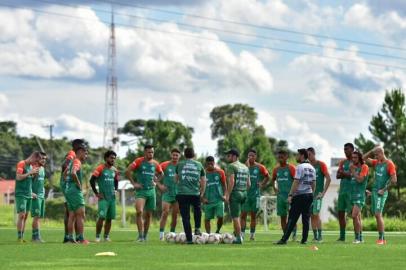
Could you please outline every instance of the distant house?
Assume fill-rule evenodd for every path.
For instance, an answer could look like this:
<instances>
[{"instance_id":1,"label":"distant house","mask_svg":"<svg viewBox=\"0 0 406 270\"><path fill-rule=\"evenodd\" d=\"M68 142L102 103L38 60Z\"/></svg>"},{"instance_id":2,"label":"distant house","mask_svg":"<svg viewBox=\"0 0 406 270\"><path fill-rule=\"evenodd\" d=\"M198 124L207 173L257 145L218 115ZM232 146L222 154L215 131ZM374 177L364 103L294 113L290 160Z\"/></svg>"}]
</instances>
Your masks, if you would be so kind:
<instances>
[{"instance_id":1,"label":"distant house","mask_svg":"<svg viewBox=\"0 0 406 270\"><path fill-rule=\"evenodd\" d=\"M12 180L0 179L0 204L9 204L14 203L15 187L15 180Z\"/></svg>"}]
</instances>

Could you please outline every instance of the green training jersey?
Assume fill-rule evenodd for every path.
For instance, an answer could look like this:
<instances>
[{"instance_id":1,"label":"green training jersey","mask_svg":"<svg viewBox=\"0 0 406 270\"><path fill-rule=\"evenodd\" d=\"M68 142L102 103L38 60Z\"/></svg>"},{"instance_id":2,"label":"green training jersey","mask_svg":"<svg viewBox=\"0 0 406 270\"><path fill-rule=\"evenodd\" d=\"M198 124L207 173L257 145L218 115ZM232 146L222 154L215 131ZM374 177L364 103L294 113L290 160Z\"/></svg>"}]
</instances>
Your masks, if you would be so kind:
<instances>
[{"instance_id":1,"label":"green training jersey","mask_svg":"<svg viewBox=\"0 0 406 270\"><path fill-rule=\"evenodd\" d=\"M205 176L205 171L201 163L195 160L187 159L179 162L176 168L176 172L178 175L178 194L183 195L200 195L200 178Z\"/></svg>"},{"instance_id":2,"label":"green training jersey","mask_svg":"<svg viewBox=\"0 0 406 270\"><path fill-rule=\"evenodd\" d=\"M16 180L15 191L15 196L18 197L31 198L32 196L32 176L29 176L22 180ZM32 170L32 166L24 161L20 161L17 165L16 173L19 174L25 174L31 171Z\"/></svg>"},{"instance_id":3,"label":"green training jersey","mask_svg":"<svg viewBox=\"0 0 406 270\"><path fill-rule=\"evenodd\" d=\"M75 192L81 192L81 191L74 180L73 181L72 175L71 177L73 171L76 171L76 174L80 184L82 187L83 175L82 169L81 167L81 163L79 159L75 159L71 162L70 163L68 169L68 174L65 180L66 182L66 192L70 192L68 193Z\"/></svg>"},{"instance_id":4,"label":"green training jersey","mask_svg":"<svg viewBox=\"0 0 406 270\"><path fill-rule=\"evenodd\" d=\"M269 173L265 166L261 164L257 163L252 166L249 166L250 181L251 185L247 195L250 197L256 197L260 196L260 189L259 185L264 179L264 178L269 176Z\"/></svg>"},{"instance_id":5,"label":"green training jersey","mask_svg":"<svg viewBox=\"0 0 406 270\"><path fill-rule=\"evenodd\" d=\"M293 165L288 164L285 166L279 166L273 169L273 180L277 182L278 190L279 190L278 194L281 195L287 196L290 192L293 181L294 180L295 168Z\"/></svg>"},{"instance_id":6,"label":"green training jersey","mask_svg":"<svg viewBox=\"0 0 406 270\"><path fill-rule=\"evenodd\" d=\"M339 193L342 194L351 192L351 177L349 178L342 178L340 181ZM347 159L343 160L342 160L339 165L339 169L343 170L346 173L350 173L350 171L351 161Z\"/></svg>"},{"instance_id":7,"label":"green training jersey","mask_svg":"<svg viewBox=\"0 0 406 270\"><path fill-rule=\"evenodd\" d=\"M365 201L365 195L366 189L368 182L368 166L365 164L361 165L363 166L357 167L355 169L356 174L361 174L362 178L363 176L363 180L362 182L358 182L354 177L352 177L351 182L351 201L354 202L364 203Z\"/></svg>"},{"instance_id":8,"label":"green training jersey","mask_svg":"<svg viewBox=\"0 0 406 270\"><path fill-rule=\"evenodd\" d=\"M67 182L65 178L64 177L64 172L70 168L70 164L76 156L75 152L72 150L66 154L64 161L62 165L60 179L60 187L63 193L66 190L67 186Z\"/></svg>"},{"instance_id":9,"label":"green training jersey","mask_svg":"<svg viewBox=\"0 0 406 270\"><path fill-rule=\"evenodd\" d=\"M233 191L247 191L247 184L249 177L249 170L247 166L237 160L237 161L234 162L228 165L227 170L227 177L229 177L234 174L234 184Z\"/></svg>"},{"instance_id":10,"label":"green training jersey","mask_svg":"<svg viewBox=\"0 0 406 270\"><path fill-rule=\"evenodd\" d=\"M171 197L175 197L177 193L177 186L175 182L175 177L177 164L175 164L171 161L167 161L160 164L164 174L163 183L166 187L167 189L168 190L164 193Z\"/></svg>"},{"instance_id":11,"label":"green training jersey","mask_svg":"<svg viewBox=\"0 0 406 270\"><path fill-rule=\"evenodd\" d=\"M329 174L328 173L327 165L324 162L320 161L316 161L316 163L314 164L310 164L315 168L316 174L316 185L314 194L317 195L320 193L321 193L324 191L325 179L325 175Z\"/></svg>"},{"instance_id":12,"label":"green training jersey","mask_svg":"<svg viewBox=\"0 0 406 270\"><path fill-rule=\"evenodd\" d=\"M157 161L153 160L148 161L143 157L139 158L137 158L130 166L131 170L134 171L134 180L140 184L142 185L141 191L142 190L147 190L154 189L155 185L154 181L156 173L162 173L162 170L160 166Z\"/></svg>"},{"instance_id":13,"label":"green training jersey","mask_svg":"<svg viewBox=\"0 0 406 270\"><path fill-rule=\"evenodd\" d=\"M118 174L119 176L117 169L114 167L107 167L106 164L100 164L95 170L92 175L97 178L97 182L99 189L99 193L101 193L106 200L111 200L115 199L115 181L118 181Z\"/></svg>"},{"instance_id":14,"label":"green training jersey","mask_svg":"<svg viewBox=\"0 0 406 270\"><path fill-rule=\"evenodd\" d=\"M45 197L45 190L44 186L45 182L45 171L44 167L41 166L39 170L39 172L37 176L33 178L32 183L32 192L36 194L38 198L44 199Z\"/></svg>"},{"instance_id":15,"label":"green training jersey","mask_svg":"<svg viewBox=\"0 0 406 270\"><path fill-rule=\"evenodd\" d=\"M383 162L379 162L376 160L372 160L372 165L375 169L375 179L373 187L373 190L376 191L383 189L387 187L390 181L391 177L391 175L396 174L396 169L394 163L390 160L386 160Z\"/></svg>"},{"instance_id":16,"label":"green training jersey","mask_svg":"<svg viewBox=\"0 0 406 270\"><path fill-rule=\"evenodd\" d=\"M206 170L206 176L207 180L205 192L204 197L208 200L208 204L214 204L223 201L224 192L223 188L223 184L224 186L226 180L224 171L216 168L214 171L210 171Z\"/></svg>"}]
</instances>

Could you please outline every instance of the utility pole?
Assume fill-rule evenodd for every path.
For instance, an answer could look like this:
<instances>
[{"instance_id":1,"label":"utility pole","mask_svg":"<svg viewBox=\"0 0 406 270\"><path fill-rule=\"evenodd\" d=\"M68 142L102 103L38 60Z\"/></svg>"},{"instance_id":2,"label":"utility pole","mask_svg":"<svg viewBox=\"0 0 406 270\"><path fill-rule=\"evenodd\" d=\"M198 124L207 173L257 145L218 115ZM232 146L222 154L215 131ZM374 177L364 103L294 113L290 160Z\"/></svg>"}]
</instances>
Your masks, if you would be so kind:
<instances>
[{"instance_id":1,"label":"utility pole","mask_svg":"<svg viewBox=\"0 0 406 270\"><path fill-rule=\"evenodd\" d=\"M54 145L53 144L53 134L54 124L48 124L50 125L45 125L44 127L49 129L49 140L50 140L48 152L47 154L49 162L50 167L50 171L49 180L51 183L51 187L52 185L52 177L55 171L55 166L54 162L53 149Z\"/></svg>"},{"instance_id":2,"label":"utility pole","mask_svg":"<svg viewBox=\"0 0 406 270\"><path fill-rule=\"evenodd\" d=\"M118 135L118 98L117 87L116 64L116 51L115 34L114 13L113 4L112 7L111 16L110 35L108 45L108 60L106 84L104 120L104 125L103 146L106 148L111 149L117 152L119 144L118 143L119 140Z\"/></svg>"}]
</instances>

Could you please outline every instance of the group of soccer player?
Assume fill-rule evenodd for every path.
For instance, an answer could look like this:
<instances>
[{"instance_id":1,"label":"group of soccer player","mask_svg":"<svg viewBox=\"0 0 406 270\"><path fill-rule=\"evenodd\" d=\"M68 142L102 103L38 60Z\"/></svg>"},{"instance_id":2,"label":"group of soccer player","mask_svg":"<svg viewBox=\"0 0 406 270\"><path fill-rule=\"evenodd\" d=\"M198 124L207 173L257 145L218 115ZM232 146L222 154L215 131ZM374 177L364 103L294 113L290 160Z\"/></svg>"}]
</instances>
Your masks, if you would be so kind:
<instances>
[{"instance_id":1,"label":"group of soccer player","mask_svg":"<svg viewBox=\"0 0 406 270\"><path fill-rule=\"evenodd\" d=\"M213 156L208 156L203 165L195 159L194 148L185 148L183 155L176 147L170 151L171 159L161 163L154 160L154 146L145 144L143 156L135 159L125 171L125 176L133 185L135 192L136 221L138 232L137 242L146 242L153 213L156 209L156 190L162 193L162 208L159 237L163 241L168 217L171 213L170 232L175 232L179 213L182 218L183 228L188 244L192 244L192 228L190 222L190 209L193 208L195 234L201 234L201 224L202 208L204 212L204 226L207 233L211 233L211 220L217 219L215 232L219 234L223 224L225 202L229 207L229 214L232 219L236 244L242 244L247 226L247 217L250 216L250 240L255 240L256 219L260 206L261 192L271 184L277 196L277 214L280 218L281 228L285 233L288 226L288 218L291 214L290 204L294 182L299 180L295 166L289 163L289 150L280 148L277 153L278 164L270 174L265 166L257 162L257 151L250 149L245 163L240 162L240 152L236 149L231 149L225 153L228 164L225 171L216 164ZM371 209L376 218L379 236L376 244L385 244L384 225L382 214L390 185L397 182L394 163L386 158L382 147L376 147L363 156L350 142L344 145L345 159L340 162L336 178L341 180L338 201L338 212L340 228L340 241L345 241L347 215L353 218L355 237L354 243L363 243L361 211L365 204L366 196L371 195L372 201ZM44 188L46 152L34 152L31 156L17 164L16 181L16 208L18 215L17 229L19 241L24 242L25 224L30 211L33 218L32 227L32 242L43 242L40 232L40 219L45 217L45 192ZM65 199L65 226L64 243L89 243L84 236L85 202L82 189L83 183L83 173L82 164L87 159L88 153L87 147L83 139L72 140L72 149L65 157L62 167L60 187ZM104 153L104 162L96 167L90 179L91 188L98 199L98 219L96 223L96 242L110 241L111 224L116 215L116 193L120 176L115 166L116 153L110 150ZM309 163L315 172L311 190L313 200L309 209L314 237L313 241L323 241L320 214L323 199L329 187L331 180L326 164L316 159L316 152L313 147L305 149L306 157L303 162ZM372 191L367 191L368 177L368 168L367 164L374 167L375 179ZM293 239L297 231L293 228ZM100 236L104 225L103 238ZM376 159L370 159L373 154Z\"/></svg>"}]
</instances>

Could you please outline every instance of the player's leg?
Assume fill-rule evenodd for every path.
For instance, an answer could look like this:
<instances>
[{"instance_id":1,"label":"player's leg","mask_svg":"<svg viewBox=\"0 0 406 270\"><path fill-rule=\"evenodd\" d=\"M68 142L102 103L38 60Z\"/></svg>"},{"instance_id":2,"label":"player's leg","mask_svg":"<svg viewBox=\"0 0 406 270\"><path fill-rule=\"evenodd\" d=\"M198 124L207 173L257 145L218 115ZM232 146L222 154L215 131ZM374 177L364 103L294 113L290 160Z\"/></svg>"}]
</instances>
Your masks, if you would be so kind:
<instances>
[{"instance_id":1,"label":"player's leg","mask_svg":"<svg viewBox=\"0 0 406 270\"><path fill-rule=\"evenodd\" d=\"M75 217L78 230L77 235L77 241L80 243L87 244L88 242L88 241L84 239L84 228L85 214L85 210L84 205L81 205L75 212Z\"/></svg>"},{"instance_id":2,"label":"player's leg","mask_svg":"<svg viewBox=\"0 0 406 270\"><path fill-rule=\"evenodd\" d=\"M338 210L338 216L340 231L340 236L338 240L336 241L345 241L346 225L346 197L345 199L346 195L344 194L339 194L338 197L338 202L337 206Z\"/></svg>"},{"instance_id":3,"label":"player's leg","mask_svg":"<svg viewBox=\"0 0 406 270\"><path fill-rule=\"evenodd\" d=\"M309 223L311 214L313 198L312 194L305 194L303 195L298 195L301 197L302 203L300 204L302 209L301 208L302 224L303 224L302 229L302 237L301 244L306 244L307 242L309 230Z\"/></svg>"},{"instance_id":4,"label":"player's leg","mask_svg":"<svg viewBox=\"0 0 406 270\"><path fill-rule=\"evenodd\" d=\"M222 227L223 223L224 211L224 202L221 202L217 204L216 209L216 213L215 213L217 217L217 226L216 233L220 233L220 231Z\"/></svg>"},{"instance_id":5,"label":"player's leg","mask_svg":"<svg viewBox=\"0 0 406 270\"><path fill-rule=\"evenodd\" d=\"M211 233L211 219L213 219L214 215L214 210L215 210L212 204L205 204L202 206L204 213L204 222L206 233Z\"/></svg>"},{"instance_id":6,"label":"player's leg","mask_svg":"<svg viewBox=\"0 0 406 270\"><path fill-rule=\"evenodd\" d=\"M240 216L241 230L242 237L245 238L246 222L248 213L249 212L245 211L245 203L242 208L242 211Z\"/></svg>"},{"instance_id":7,"label":"player's leg","mask_svg":"<svg viewBox=\"0 0 406 270\"><path fill-rule=\"evenodd\" d=\"M246 199L243 195L238 192L237 192L233 195L232 193L230 200L230 209L231 215L233 222L234 232L236 239L233 243L238 244L242 244L241 233L241 227L240 218L242 207L244 204Z\"/></svg>"},{"instance_id":8,"label":"player's leg","mask_svg":"<svg viewBox=\"0 0 406 270\"><path fill-rule=\"evenodd\" d=\"M144 226L143 217L145 202L146 201L145 198L138 197L135 201L136 219L137 226L138 232L138 237L137 241L142 242L144 238L143 231Z\"/></svg>"},{"instance_id":9,"label":"player's leg","mask_svg":"<svg viewBox=\"0 0 406 270\"><path fill-rule=\"evenodd\" d=\"M298 201L297 196L296 196L292 198L291 208L290 206L286 229L281 239L277 244L286 244L287 240L289 239L290 235L296 226L296 224L301 213L301 209L299 199Z\"/></svg>"},{"instance_id":10,"label":"player's leg","mask_svg":"<svg viewBox=\"0 0 406 270\"><path fill-rule=\"evenodd\" d=\"M354 228L355 238L353 243L357 244L361 242L360 239L361 224L359 223L360 219L360 209L355 203L352 210L352 214L353 224Z\"/></svg>"},{"instance_id":11,"label":"player's leg","mask_svg":"<svg viewBox=\"0 0 406 270\"><path fill-rule=\"evenodd\" d=\"M104 241L110 242L110 234L112 222L112 220L116 218L116 202L114 198L113 200L109 200L107 213L104 228Z\"/></svg>"},{"instance_id":12,"label":"player's leg","mask_svg":"<svg viewBox=\"0 0 406 270\"><path fill-rule=\"evenodd\" d=\"M103 199L98 201L98 219L96 223L96 237L95 241L98 242L102 241L101 240L101 237L100 237L104 222L106 218L107 212L107 200Z\"/></svg>"},{"instance_id":13,"label":"player's leg","mask_svg":"<svg viewBox=\"0 0 406 270\"><path fill-rule=\"evenodd\" d=\"M24 198L16 196L15 199L15 204L17 215L17 225L16 223L18 240L19 241L23 242L23 221L25 217L26 211L26 203L24 199Z\"/></svg>"},{"instance_id":14,"label":"player's leg","mask_svg":"<svg viewBox=\"0 0 406 270\"><path fill-rule=\"evenodd\" d=\"M171 209L172 213L171 214L171 219L170 232L175 232L177 224L178 215L179 213L179 205L175 200L173 203L172 201Z\"/></svg>"},{"instance_id":15,"label":"player's leg","mask_svg":"<svg viewBox=\"0 0 406 270\"><path fill-rule=\"evenodd\" d=\"M192 231L190 223L190 205L189 196L185 195L177 195L176 198L178 202L184 230L185 234L186 234L187 244L193 244L192 239Z\"/></svg>"},{"instance_id":16,"label":"player's leg","mask_svg":"<svg viewBox=\"0 0 406 270\"><path fill-rule=\"evenodd\" d=\"M193 208L194 219L195 225L195 234L199 235L201 234L200 230L201 226L201 215L202 217L201 204L200 197L198 196L193 196L191 197L191 201Z\"/></svg>"},{"instance_id":17,"label":"player's leg","mask_svg":"<svg viewBox=\"0 0 406 270\"><path fill-rule=\"evenodd\" d=\"M68 237L68 226L69 214L68 205L65 197L64 208L64 234L65 232L63 243L64 243L68 242L69 238Z\"/></svg>"},{"instance_id":18,"label":"player's leg","mask_svg":"<svg viewBox=\"0 0 406 270\"><path fill-rule=\"evenodd\" d=\"M255 211L250 211L250 219L251 217L250 224L250 240L254 240L255 238L256 222L256 216L257 212Z\"/></svg>"},{"instance_id":19,"label":"player's leg","mask_svg":"<svg viewBox=\"0 0 406 270\"><path fill-rule=\"evenodd\" d=\"M375 190L372 194L373 198L372 197L373 205L373 211L376 219L378 232L378 237L377 244L386 244L386 242L384 234L384 222L383 215L382 215L387 196L387 193L380 195Z\"/></svg>"},{"instance_id":20,"label":"player's leg","mask_svg":"<svg viewBox=\"0 0 406 270\"><path fill-rule=\"evenodd\" d=\"M281 217L280 218L281 230L282 228L283 234L286 232L287 222L288 207L287 206L288 204L284 196L278 194L277 197L277 216Z\"/></svg>"},{"instance_id":21,"label":"player's leg","mask_svg":"<svg viewBox=\"0 0 406 270\"><path fill-rule=\"evenodd\" d=\"M32 200L31 212L32 220L32 241L35 242L36 242L38 238L39 241L39 225L40 207L40 199L38 198Z\"/></svg>"},{"instance_id":22,"label":"player's leg","mask_svg":"<svg viewBox=\"0 0 406 270\"><path fill-rule=\"evenodd\" d=\"M146 197L145 205L144 210L144 217L143 215L144 221L144 223L143 238L145 242L147 240L147 236L149 229L152 217L152 213L156 210L156 196L155 189L149 191Z\"/></svg>"},{"instance_id":23,"label":"player's leg","mask_svg":"<svg viewBox=\"0 0 406 270\"><path fill-rule=\"evenodd\" d=\"M162 201L162 211L160 221L160 240L163 240L164 238L164 231L167 220L169 213L170 207L170 203L166 202L167 201Z\"/></svg>"},{"instance_id":24,"label":"player's leg","mask_svg":"<svg viewBox=\"0 0 406 270\"><path fill-rule=\"evenodd\" d=\"M76 243L76 241L74 239L73 235L75 220L75 213L69 205L68 206L69 210L68 223L68 241L65 243Z\"/></svg>"}]
</instances>

